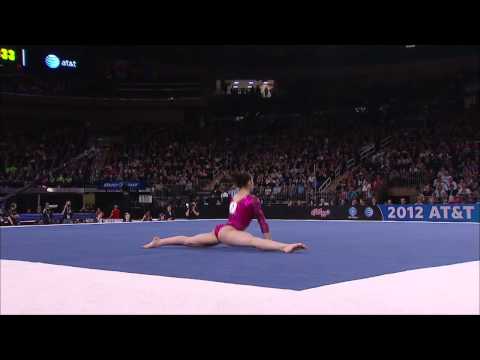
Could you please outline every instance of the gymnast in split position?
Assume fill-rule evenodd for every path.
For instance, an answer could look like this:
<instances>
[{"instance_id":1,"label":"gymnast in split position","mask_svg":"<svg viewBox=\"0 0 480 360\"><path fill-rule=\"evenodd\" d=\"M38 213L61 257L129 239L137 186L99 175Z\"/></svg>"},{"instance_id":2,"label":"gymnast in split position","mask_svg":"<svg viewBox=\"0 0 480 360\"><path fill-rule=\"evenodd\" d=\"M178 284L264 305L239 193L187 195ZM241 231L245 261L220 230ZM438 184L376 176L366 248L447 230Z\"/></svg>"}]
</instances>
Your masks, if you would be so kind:
<instances>
[{"instance_id":1,"label":"gymnast in split position","mask_svg":"<svg viewBox=\"0 0 480 360\"><path fill-rule=\"evenodd\" d=\"M239 187L239 191L230 202L229 209L229 218L227 224L218 224L211 233L207 233L190 236L176 236L162 239L156 235L151 242L143 246L147 249L159 247L167 245L180 245L196 247L205 246L212 246L221 243L233 246L247 246L254 247L261 250L280 251L286 253L295 252L293 251L307 248L303 243L294 243L290 244L273 241L271 237L264 213L263 213L259 199L251 194L254 186L252 177L246 173L238 173L233 175L234 182ZM252 235L244 230L247 228L253 218L257 219L264 237L263 239Z\"/></svg>"}]
</instances>

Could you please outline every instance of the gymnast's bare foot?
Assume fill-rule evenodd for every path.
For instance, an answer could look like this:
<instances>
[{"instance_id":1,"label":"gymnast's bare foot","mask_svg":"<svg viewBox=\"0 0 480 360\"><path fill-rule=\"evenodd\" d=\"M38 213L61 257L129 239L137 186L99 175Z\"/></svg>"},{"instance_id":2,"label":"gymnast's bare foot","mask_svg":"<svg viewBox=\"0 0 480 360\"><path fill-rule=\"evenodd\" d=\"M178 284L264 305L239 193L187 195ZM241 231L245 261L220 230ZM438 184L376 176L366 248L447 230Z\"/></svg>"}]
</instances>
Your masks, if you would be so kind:
<instances>
[{"instance_id":1,"label":"gymnast's bare foot","mask_svg":"<svg viewBox=\"0 0 480 360\"><path fill-rule=\"evenodd\" d=\"M296 243L294 244L290 244L286 245L283 249L283 252L288 253L295 252L293 251L304 249L304 250L308 248L302 243Z\"/></svg>"},{"instance_id":2,"label":"gymnast's bare foot","mask_svg":"<svg viewBox=\"0 0 480 360\"><path fill-rule=\"evenodd\" d=\"M144 245L143 248L147 249L151 248L155 248L160 246L160 244L159 243L161 239L157 236L155 236L152 240L152 241Z\"/></svg>"}]
</instances>

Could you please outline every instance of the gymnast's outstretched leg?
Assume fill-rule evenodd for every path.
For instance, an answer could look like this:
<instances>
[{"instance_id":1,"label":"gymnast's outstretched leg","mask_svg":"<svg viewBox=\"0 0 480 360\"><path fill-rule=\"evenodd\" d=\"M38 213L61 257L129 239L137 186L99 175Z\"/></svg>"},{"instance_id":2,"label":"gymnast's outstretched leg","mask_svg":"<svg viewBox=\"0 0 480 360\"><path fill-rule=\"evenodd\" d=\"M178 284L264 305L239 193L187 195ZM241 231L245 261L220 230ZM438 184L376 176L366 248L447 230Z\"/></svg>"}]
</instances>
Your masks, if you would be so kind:
<instances>
[{"instance_id":1,"label":"gymnast's outstretched leg","mask_svg":"<svg viewBox=\"0 0 480 360\"><path fill-rule=\"evenodd\" d=\"M254 247L261 250L278 251L289 253L302 249L306 249L306 246L302 243L294 243L292 244L279 242L268 239L264 239L256 237L248 233L248 232L236 230L230 227L231 228L227 227L220 230L219 237L220 241L228 245L237 246L249 246Z\"/></svg>"},{"instance_id":2,"label":"gymnast's outstretched leg","mask_svg":"<svg viewBox=\"0 0 480 360\"><path fill-rule=\"evenodd\" d=\"M200 234L193 236L177 236L166 238L161 238L157 236L154 237L151 242L147 243L143 247L147 249L152 248L168 245L181 245L195 247L206 246L210 246L217 245L219 242L213 232L209 233Z\"/></svg>"}]
</instances>

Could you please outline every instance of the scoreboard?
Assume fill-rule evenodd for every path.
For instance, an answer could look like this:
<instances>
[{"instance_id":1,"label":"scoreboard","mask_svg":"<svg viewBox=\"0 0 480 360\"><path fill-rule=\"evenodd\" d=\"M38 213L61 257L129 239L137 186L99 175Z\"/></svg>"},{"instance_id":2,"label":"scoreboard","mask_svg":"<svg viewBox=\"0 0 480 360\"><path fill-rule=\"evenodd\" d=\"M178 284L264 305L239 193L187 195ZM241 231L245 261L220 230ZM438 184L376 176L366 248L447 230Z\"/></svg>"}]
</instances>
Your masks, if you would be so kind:
<instances>
[{"instance_id":1,"label":"scoreboard","mask_svg":"<svg viewBox=\"0 0 480 360\"><path fill-rule=\"evenodd\" d=\"M18 47L4 46L0 45L0 71L4 72L5 71L9 72L14 71L20 71L27 66L27 53L26 49Z\"/></svg>"}]
</instances>

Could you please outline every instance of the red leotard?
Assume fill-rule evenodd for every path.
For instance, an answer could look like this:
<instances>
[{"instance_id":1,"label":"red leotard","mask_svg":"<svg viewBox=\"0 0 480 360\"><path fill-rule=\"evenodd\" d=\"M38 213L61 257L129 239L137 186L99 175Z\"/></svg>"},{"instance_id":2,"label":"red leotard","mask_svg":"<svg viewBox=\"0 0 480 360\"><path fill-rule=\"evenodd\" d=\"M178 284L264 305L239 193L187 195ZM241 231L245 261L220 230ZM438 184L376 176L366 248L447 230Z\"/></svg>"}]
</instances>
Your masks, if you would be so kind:
<instances>
[{"instance_id":1,"label":"red leotard","mask_svg":"<svg viewBox=\"0 0 480 360\"><path fill-rule=\"evenodd\" d=\"M252 195L248 195L237 202L231 201L229 208L229 218L227 224L220 224L216 226L214 232L218 240L218 234L222 227L228 225L233 227L237 230L243 231L248 227L252 219L256 218L260 226L262 233L266 233L269 232L269 226L266 221L259 199Z\"/></svg>"}]
</instances>

